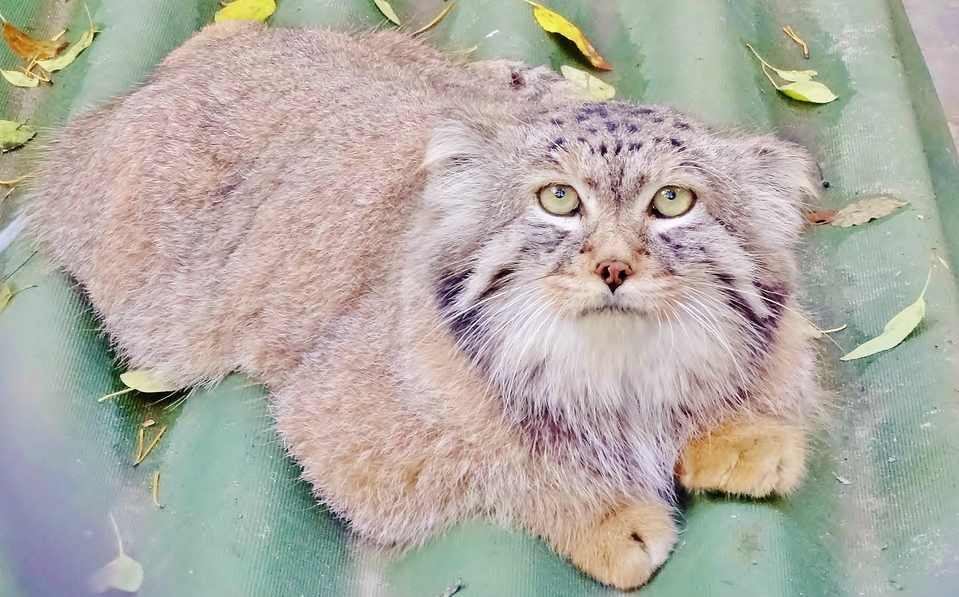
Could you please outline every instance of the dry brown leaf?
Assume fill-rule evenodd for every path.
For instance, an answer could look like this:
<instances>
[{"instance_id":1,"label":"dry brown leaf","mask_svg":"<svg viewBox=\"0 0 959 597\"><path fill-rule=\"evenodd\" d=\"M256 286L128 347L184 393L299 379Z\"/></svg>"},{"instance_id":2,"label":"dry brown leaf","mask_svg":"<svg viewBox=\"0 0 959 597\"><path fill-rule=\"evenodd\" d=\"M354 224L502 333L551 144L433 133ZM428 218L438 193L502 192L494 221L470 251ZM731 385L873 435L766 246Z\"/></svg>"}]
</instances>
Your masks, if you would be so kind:
<instances>
[{"instance_id":1,"label":"dry brown leaf","mask_svg":"<svg viewBox=\"0 0 959 597\"><path fill-rule=\"evenodd\" d=\"M907 203L891 197L880 196L862 200L842 209L829 221L832 226L843 228L865 224L872 220L881 218L892 213L907 204Z\"/></svg>"},{"instance_id":2,"label":"dry brown leaf","mask_svg":"<svg viewBox=\"0 0 959 597\"><path fill-rule=\"evenodd\" d=\"M66 41L58 42L43 40L35 40L16 28L8 21L4 21L2 27L2 37L12 51L20 57L30 62L55 58L70 43Z\"/></svg>"}]
</instances>

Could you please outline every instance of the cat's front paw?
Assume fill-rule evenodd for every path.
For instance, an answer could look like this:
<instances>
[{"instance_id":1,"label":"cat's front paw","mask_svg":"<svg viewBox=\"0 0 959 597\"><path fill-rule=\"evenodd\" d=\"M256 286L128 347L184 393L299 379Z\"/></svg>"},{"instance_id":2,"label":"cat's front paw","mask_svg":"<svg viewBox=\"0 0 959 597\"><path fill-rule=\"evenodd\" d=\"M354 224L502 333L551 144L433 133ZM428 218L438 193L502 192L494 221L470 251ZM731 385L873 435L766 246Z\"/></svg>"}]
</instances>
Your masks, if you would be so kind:
<instances>
[{"instance_id":1,"label":"cat's front paw","mask_svg":"<svg viewBox=\"0 0 959 597\"><path fill-rule=\"evenodd\" d=\"M568 555L573 564L589 575L603 583L624 590L636 588L644 584L666 560L676 541L677 533L668 505L661 502L636 502L612 511L599 522L575 540Z\"/></svg>"},{"instance_id":2,"label":"cat's front paw","mask_svg":"<svg viewBox=\"0 0 959 597\"><path fill-rule=\"evenodd\" d=\"M802 430L787 423L771 419L756 419L726 423L691 441L687 444L677 464L677 471L681 484L689 490L713 490L762 498L773 493L782 494L788 493L797 487L805 472L805 439Z\"/></svg>"}]
</instances>

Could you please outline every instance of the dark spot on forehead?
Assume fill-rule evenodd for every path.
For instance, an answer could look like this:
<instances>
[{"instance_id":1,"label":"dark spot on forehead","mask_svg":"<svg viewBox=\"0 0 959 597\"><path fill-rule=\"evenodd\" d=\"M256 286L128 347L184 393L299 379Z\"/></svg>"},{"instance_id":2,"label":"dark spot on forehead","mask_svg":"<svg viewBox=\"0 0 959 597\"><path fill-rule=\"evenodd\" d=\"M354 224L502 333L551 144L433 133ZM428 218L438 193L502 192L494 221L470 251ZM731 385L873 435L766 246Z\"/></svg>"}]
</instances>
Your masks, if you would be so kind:
<instances>
[{"instance_id":1,"label":"dark spot on forehead","mask_svg":"<svg viewBox=\"0 0 959 597\"><path fill-rule=\"evenodd\" d=\"M657 117L652 118L652 122L657 123L661 123L665 120L661 117L657 116Z\"/></svg>"},{"instance_id":2,"label":"dark spot on forehead","mask_svg":"<svg viewBox=\"0 0 959 597\"><path fill-rule=\"evenodd\" d=\"M550 145L550 151L556 150L563 146L565 142L564 138L560 137L553 140Z\"/></svg>"},{"instance_id":3,"label":"dark spot on forehead","mask_svg":"<svg viewBox=\"0 0 959 597\"><path fill-rule=\"evenodd\" d=\"M596 134L598 131L598 129L594 127L591 127L586 130L591 134Z\"/></svg>"},{"instance_id":4,"label":"dark spot on forehead","mask_svg":"<svg viewBox=\"0 0 959 597\"><path fill-rule=\"evenodd\" d=\"M550 121L552 125L560 126L564 124L564 122L562 119L554 118Z\"/></svg>"},{"instance_id":5,"label":"dark spot on forehead","mask_svg":"<svg viewBox=\"0 0 959 597\"><path fill-rule=\"evenodd\" d=\"M607 151L607 147L605 143L601 143L599 147L599 154L602 155L606 155Z\"/></svg>"},{"instance_id":6,"label":"dark spot on forehead","mask_svg":"<svg viewBox=\"0 0 959 597\"><path fill-rule=\"evenodd\" d=\"M676 122L672 124L674 128L680 130L689 130L690 126L687 123L683 122Z\"/></svg>"},{"instance_id":7,"label":"dark spot on forehead","mask_svg":"<svg viewBox=\"0 0 959 597\"><path fill-rule=\"evenodd\" d=\"M660 137L656 137L652 140L656 143L660 143L664 140Z\"/></svg>"},{"instance_id":8,"label":"dark spot on forehead","mask_svg":"<svg viewBox=\"0 0 959 597\"><path fill-rule=\"evenodd\" d=\"M617 128L617 124L613 122L608 122L606 125L606 130L609 132L614 132Z\"/></svg>"},{"instance_id":9,"label":"dark spot on forehead","mask_svg":"<svg viewBox=\"0 0 959 597\"><path fill-rule=\"evenodd\" d=\"M629 124L627 128L628 128L629 132L634 133L638 132L638 130L639 130L637 125L633 123L632 123L630 124Z\"/></svg>"},{"instance_id":10,"label":"dark spot on forehead","mask_svg":"<svg viewBox=\"0 0 959 597\"><path fill-rule=\"evenodd\" d=\"M642 148L642 146L643 146L641 142L634 142L629 144L628 149L630 151L636 151Z\"/></svg>"},{"instance_id":11,"label":"dark spot on forehead","mask_svg":"<svg viewBox=\"0 0 959 597\"><path fill-rule=\"evenodd\" d=\"M621 141L617 141L617 143L614 150L614 155L619 155L621 152L623 147Z\"/></svg>"}]
</instances>

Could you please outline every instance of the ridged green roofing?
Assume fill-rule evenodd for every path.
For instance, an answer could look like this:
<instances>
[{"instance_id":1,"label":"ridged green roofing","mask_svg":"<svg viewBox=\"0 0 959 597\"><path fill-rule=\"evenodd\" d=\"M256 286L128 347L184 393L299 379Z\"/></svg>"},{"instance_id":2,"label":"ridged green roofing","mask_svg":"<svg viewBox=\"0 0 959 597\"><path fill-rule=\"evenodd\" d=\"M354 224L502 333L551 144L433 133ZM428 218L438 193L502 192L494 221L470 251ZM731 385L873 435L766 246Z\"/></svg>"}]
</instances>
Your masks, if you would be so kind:
<instances>
[{"instance_id":1,"label":"ridged green roofing","mask_svg":"<svg viewBox=\"0 0 959 597\"><path fill-rule=\"evenodd\" d=\"M480 523L466 524L408 554L388 558L353 543L341 525L317 507L272 430L265 394L237 376L168 410L127 397L100 404L95 399L120 387L109 346L98 334L89 307L63 276L50 270L41 254L10 280L23 291L0 315L0 596L82 595L86 575L117 555L109 514L116 518L127 552L146 568L140 596L436 596L462 578L462 597L613 595L552 554L540 539ZM626 98L675 106L717 126L776 132L810 147L830 184L822 206L835 209L870 195L891 195L911 202L905 210L862 228L811 228L804 256L807 296L817 324L850 326L834 338L848 349L879 332L888 318L919 295L934 250L959 268L959 165L927 72L898 0L812 0L803 3L754 0L552 0L548 4L579 23L616 70L600 75ZM959 595L959 314L955 273L939 268L927 293L928 315L919 330L893 351L843 364L834 345L821 343L825 380L836 407L813 447L809 479L791 498L756 502L704 496L689 499L681 543L642 596ZM102 32L78 61L57 75L54 87L20 90L0 84L0 118L27 120L45 130L81 108L123 92L142 79L167 52L213 18L215 0L89 0L89 7ZM462 0L430 34L443 48L558 67L566 62L587 69L582 60L535 25L528 5L518 0ZM371 0L279 0L272 25L322 25L358 30L385 23ZM80 0L0 1L4 16L36 36L51 35L67 23L73 40L88 23ZM840 99L824 106L802 104L775 93L744 46L749 41L777 66L815 69ZM133 469L137 425L150 416L170 429L145 463ZM446 5L441 0L393 1L396 12L416 29ZM0 158L0 179L29 172L34 154L30 145ZM0 272L9 272L31 253L21 239L0 254ZM788 23L801 33L813 50L808 62L779 30ZM161 471L161 510L152 505L149 488L155 471ZM17 194L0 205L0 228L11 222ZM14 56L0 49L0 68L15 68Z\"/></svg>"}]
</instances>

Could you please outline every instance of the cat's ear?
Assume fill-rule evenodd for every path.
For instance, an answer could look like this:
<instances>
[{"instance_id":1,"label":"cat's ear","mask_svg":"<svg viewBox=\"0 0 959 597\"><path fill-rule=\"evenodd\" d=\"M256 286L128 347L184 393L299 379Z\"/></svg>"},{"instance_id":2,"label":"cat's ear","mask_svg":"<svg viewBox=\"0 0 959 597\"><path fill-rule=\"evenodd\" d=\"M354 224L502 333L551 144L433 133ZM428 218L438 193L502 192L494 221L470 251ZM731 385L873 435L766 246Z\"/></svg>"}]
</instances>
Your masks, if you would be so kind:
<instances>
[{"instance_id":1,"label":"cat's ear","mask_svg":"<svg viewBox=\"0 0 959 597\"><path fill-rule=\"evenodd\" d=\"M761 213L774 217L781 223L788 222L789 227L797 231L804 225L804 212L817 204L822 183L817 164L810 153L800 145L780 139L772 135L735 135L724 139L721 151L726 171L742 189L746 191Z\"/></svg>"},{"instance_id":2,"label":"cat's ear","mask_svg":"<svg viewBox=\"0 0 959 597\"><path fill-rule=\"evenodd\" d=\"M742 155L746 166L740 174L751 182L758 182L774 191L781 197L793 201L797 208L818 200L821 184L821 180L818 167L810 152L798 144L783 140L773 135L748 135L733 140Z\"/></svg>"},{"instance_id":3,"label":"cat's ear","mask_svg":"<svg viewBox=\"0 0 959 597\"><path fill-rule=\"evenodd\" d=\"M433 173L440 170L459 169L473 165L487 158L498 146L497 140L505 123L503 116L475 110L460 109L455 114L449 115L440 120L432 132L427 148L423 164L427 172Z\"/></svg>"}]
</instances>

